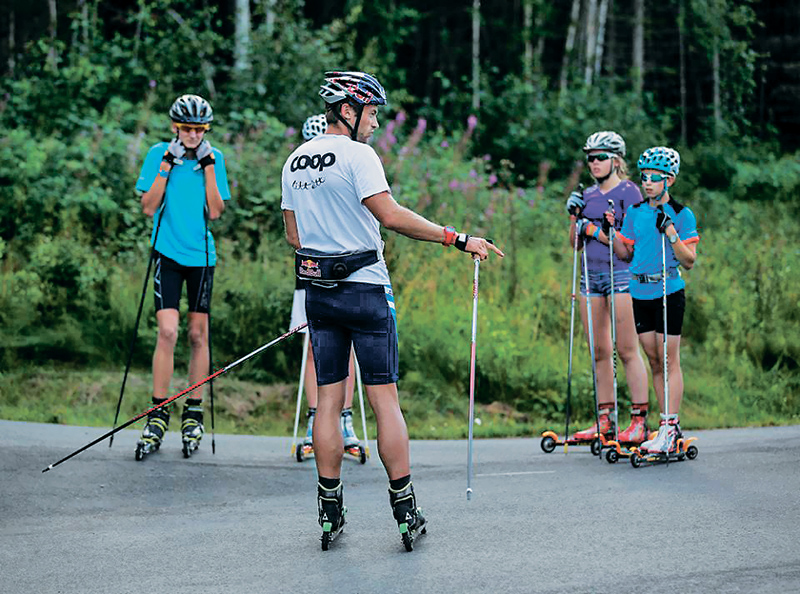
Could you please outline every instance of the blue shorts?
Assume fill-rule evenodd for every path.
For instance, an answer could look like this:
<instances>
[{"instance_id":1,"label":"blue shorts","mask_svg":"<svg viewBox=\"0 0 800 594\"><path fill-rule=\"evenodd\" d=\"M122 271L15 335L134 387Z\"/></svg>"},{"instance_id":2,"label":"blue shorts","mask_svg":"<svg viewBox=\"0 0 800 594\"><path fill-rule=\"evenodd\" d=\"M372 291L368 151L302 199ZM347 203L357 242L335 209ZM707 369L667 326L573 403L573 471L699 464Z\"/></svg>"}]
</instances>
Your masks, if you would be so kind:
<instances>
[{"instance_id":1,"label":"blue shorts","mask_svg":"<svg viewBox=\"0 0 800 594\"><path fill-rule=\"evenodd\" d=\"M611 280L609 271L594 271L590 269L588 273L589 281L589 294L593 297L607 296L610 295ZM630 293L629 287L631 278L631 274L629 270L615 271L614 277L615 293ZM586 296L587 294L585 281L582 272L580 282L580 294Z\"/></svg>"},{"instance_id":2,"label":"blue shorts","mask_svg":"<svg viewBox=\"0 0 800 594\"><path fill-rule=\"evenodd\" d=\"M312 282L306 287L306 310L311 336L318 386L340 382L348 376L349 358L352 343L361 371L362 381L367 385L380 385L396 383L399 378L398 347L393 293L390 286L351 282L332 283L332 288L323 287Z\"/></svg>"}]
</instances>

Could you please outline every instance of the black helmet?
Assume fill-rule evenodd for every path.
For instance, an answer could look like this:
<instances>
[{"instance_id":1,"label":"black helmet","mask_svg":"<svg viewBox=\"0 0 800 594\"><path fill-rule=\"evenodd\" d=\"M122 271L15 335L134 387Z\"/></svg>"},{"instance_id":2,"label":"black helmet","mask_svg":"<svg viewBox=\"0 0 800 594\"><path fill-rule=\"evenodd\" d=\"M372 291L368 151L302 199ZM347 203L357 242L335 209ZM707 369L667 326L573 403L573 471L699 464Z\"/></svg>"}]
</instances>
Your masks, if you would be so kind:
<instances>
[{"instance_id":1,"label":"black helmet","mask_svg":"<svg viewBox=\"0 0 800 594\"><path fill-rule=\"evenodd\" d=\"M354 71L343 72L337 71L330 71L325 73L325 83L321 86L319 94L327 104L335 104L346 100L359 105L384 105L388 102L385 90L375 77L367 73Z\"/></svg>"},{"instance_id":2,"label":"black helmet","mask_svg":"<svg viewBox=\"0 0 800 594\"><path fill-rule=\"evenodd\" d=\"M176 99L169 110L169 116L173 122L188 124L209 124L213 119L213 111L209 103L200 96L191 94L185 94Z\"/></svg>"}]
</instances>

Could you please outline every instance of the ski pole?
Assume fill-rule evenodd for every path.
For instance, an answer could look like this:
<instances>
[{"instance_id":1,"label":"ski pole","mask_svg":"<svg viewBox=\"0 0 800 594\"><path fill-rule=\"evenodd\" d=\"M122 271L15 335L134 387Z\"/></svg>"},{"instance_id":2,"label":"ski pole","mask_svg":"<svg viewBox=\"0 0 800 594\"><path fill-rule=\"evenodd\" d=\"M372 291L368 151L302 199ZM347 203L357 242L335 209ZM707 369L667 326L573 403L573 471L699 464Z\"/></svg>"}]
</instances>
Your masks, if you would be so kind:
<instances>
[{"instance_id":1,"label":"ski pole","mask_svg":"<svg viewBox=\"0 0 800 594\"><path fill-rule=\"evenodd\" d=\"M296 451L297 439L301 406L302 397L304 386L305 373L307 363L310 332L306 332L303 343L303 351L298 389L296 411L292 444L290 450L290 455L294 456Z\"/></svg>"},{"instance_id":2,"label":"ski pole","mask_svg":"<svg viewBox=\"0 0 800 594\"><path fill-rule=\"evenodd\" d=\"M473 470L473 438L475 383L476 359L477 312L478 304L479 270L480 260L477 256L474 260L473 303L471 342L470 381L469 390L469 416L468 439L468 454L466 498L470 501L473 490L471 489Z\"/></svg>"},{"instance_id":3,"label":"ski pole","mask_svg":"<svg viewBox=\"0 0 800 594\"><path fill-rule=\"evenodd\" d=\"M96 439L42 470L43 473L48 471L123 429L129 426L154 411L162 408L179 398L219 376L223 375L239 365L259 354L270 347L282 341L306 327L308 323L303 323L280 336L214 373L177 394L146 410Z\"/></svg>"},{"instance_id":4,"label":"ski pole","mask_svg":"<svg viewBox=\"0 0 800 594\"><path fill-rule=\"evenodd\" d=\"M209 289L206 293L208 302L207 324L208 334L209 370L210 375L213 371L213 356L211 326L211 319L210 284ZM212 455L215 454L215 426L214 403L214 396L213 381L209 381L211 422L212 438ZM205 245L206 267L204 278L207 279L206 275L209 271L208 226L209 215L207 201L204 206L205 236ZM206 282L212 282L208 279Z\"/></svg>"},{"instance_id":5,"label":"ski pole","mask_svg":"<svg viewBox=\"0 0 800 594\"><path fill-rule=\"evenodd\" d=\"M565 426L564 453L566 454L568 450L568 446L567 442L569 435L569 430L571 410L571 386L573 355L575 312L576 296L576 285L578 262L578 237L576 232L573 243L573 259L572 280L570 310L569 352L567 384L567 394L565 406ZM582 195L584 187L583 184L578 184Z\"/></svg>"},{"instance_id":6,"label":"ski pole","mask_svg":"<svg viewBox=\"0 0 800 594\"><path fill-rule=\"evenodd\" d=\"M615 297L614 264L614 249L613 249L615 230L609 229L609 234L608 238L609 242L610 266L610 280L611 292L610 297L612 345L613 357L612 355L613 388L614 408L613 421L615 441L619 442L618 421L618 392L617 369L617 347ZM609 211L613 211L613 200L609 199Z\"/></svg>"},{"instance_id":7,"label":"ski pole","mask_svg":"<svg viewBox=\"0 0 800 594\"><path fill-rule=\"evenodd\" d=\"M369 444L367 434L366 415L364 403L362 379L357 357L354 356L354 363L358 393L359 397L361 415L366 457L369 458L370 456Z\"/></svg>"},{"instance_id":8,"label":"ski pole","mask_svg":"<svg viewBox=\"0 0 800 594\"><path fill-rule=\"evenodd\" d=\"M667 292L666 281L667 277L666 260L666 232L661 232L662 256L662 302L663 324L663 351L664 401L664 413L667 423L669 423L669 390L668 373L667 332ZM669 462L669 444L667 450L667 465ZM663 213L663 207L659 205L659 211Z\"/></svg>"},{"instance_id":9,"label":"ski pole","mask_svg":"<svg viewBox=\"0 0 800 594\"><path fill-rule=\"evenodd\" d=\"M591 359L595 406L595 414L597 433L598 444L601 444L600 439L599 412L599 404L597 386L595 351L593 328L593 322L590 290L589 286L588 263L586 250L584 245L583 256L583 266L586 294L587 315L590 358ZM600 455L602 452L602 448L600 448ZM599 459L603 460L601 454Z\"/></svg>"},{"instance_id":10,"label":"ski pole","mask_svg":"<svg viewBox=\"0 0 800 594\"><path fill-rule=\"evenodd\" d=\"M578 240L576 235L573 250L573 264L570 315L569 350L567 385L567 393L565 411L566 420L565 429L564 452L567 453L568 446L567 441L569 434L570 417L571 411L571 385L573 361L574 328L575 318L576 288L578 253L577 242Z\"/></svg>"},{"instance_id":11,"label":"ski pole","mask_svg":"<svg viewBox=\"0 0 800 594\"><path fill-rule=\"evenodd\" d=\"M140 321L148 283L152 266L156 251L155 249L162 220L166 205L166 200L164 200L160 210L152 245L146 273L144 280L135 323L134 331L131 339L123 380L121 386L112 429L116 427L120 411L125 389L134 351L136 341L138 334L138 328ZM109 442L109 449L113 444L113 434Z\"/></svg>"}]
</instances>

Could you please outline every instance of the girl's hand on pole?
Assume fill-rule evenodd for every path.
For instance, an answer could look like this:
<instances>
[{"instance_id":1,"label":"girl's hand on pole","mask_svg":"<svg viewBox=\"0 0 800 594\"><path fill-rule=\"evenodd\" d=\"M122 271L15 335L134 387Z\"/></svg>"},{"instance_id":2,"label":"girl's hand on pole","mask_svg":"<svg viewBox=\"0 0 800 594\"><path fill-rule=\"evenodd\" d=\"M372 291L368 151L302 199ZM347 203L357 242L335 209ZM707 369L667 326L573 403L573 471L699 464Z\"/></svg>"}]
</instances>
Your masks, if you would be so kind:
<instances>
[{"instance_id":1,"label":"girl's hand on pole","mask_svg":"<svg viewBox=\"0 0 800 594\"><path fill-rule=\"evenodd\" d=\"M615 226L615 213L612 207L604 213L604 217L602 221L602 230L608 238L610 233L610 229Z\"/></svg>"}]
</instances>

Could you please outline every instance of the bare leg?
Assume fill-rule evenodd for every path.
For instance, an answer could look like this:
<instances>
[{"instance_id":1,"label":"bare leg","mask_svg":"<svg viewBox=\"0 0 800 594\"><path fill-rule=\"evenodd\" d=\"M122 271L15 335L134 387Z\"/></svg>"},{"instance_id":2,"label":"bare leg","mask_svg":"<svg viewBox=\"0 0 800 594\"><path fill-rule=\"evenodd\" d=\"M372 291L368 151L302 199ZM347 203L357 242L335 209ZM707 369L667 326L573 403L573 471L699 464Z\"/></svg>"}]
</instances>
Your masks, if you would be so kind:
<instances>
[{"instance_id":1,"label":"bare leg","mask_svg":"<svg viewBox=\"0 0 800 594\"><path fill-rule=\"evenodd\" d=\"M405 421L399 403L396 384L366 385L366 390L369 402L375 414L377 422L377 437L379 454L390 480L399 479L410 474L409 440Z\"/></svg>"},{"instance_id":2,"label":"bare leg","mask_svg":"<svg viewBox=\"0 0 800 594\"><path fill-rule=\"evenodd\" d=\"M304 381L304 387L308 408L317 408L317 392L318 392L312 344L309 339L308 350Z\"/></svg>"},{"instance_id":3,"label":"bare leg","mask_svg":"<svg viewBox=\"0 0 800 594\"><path fill-rule=\"evenodd\" d=\"M190 347L191 353L189 367L189 385L192 385L208 377L209 363L208 330L208 314L204 313L188 312L188 330ZM194 399L202 399L203 393L203 388L202 386L191 392L190 397Z\"/></svg>"},{"instance_id":4,"label":"bare leg","mask_svg":"<svg viewBox=\"0 0 800 594\"><path fill-rule=\"evenodd\" d=\"M168 392L174 369L174 350L178 335L179 313L177 309L162 309L157 312L158 334L156 347L153 357L153 398L164 399L168 397Z\"/></svg>"},{"instance_id":5,"label":"bare leg","mask_svg":"<svg viewBox=\"0 0 800 594\"><path fill-rule=\"evenodd\" d=\"M615 302L617 329L617 346L619 355L625 369L627 383L630 390L632 403L636 405L648 405L648 396L647 373L639 348L639 342L636 332L632 306L632 297L628 294L615 294Z\"/></svg>"},{"instance_id":6,"label":"bare leg","mask_svg":"<svg viewBox=\"0 0 800 594\"><path fill-rule=\"evenodd\" d=\"M354 395L354 390L356 382L355 369L355 352L351 347L351 351L349 365L349 373L346 382L345 403L343 408L352 408L352 406Z\"/></svg>"},{"instance_id":7,"label":"bare leg","mask_svg":"<svg viewBox=\"0 0 800 594\"><path fill-rule=\"evenodd\" d=\"M668 335L667 345L668 353L668 369L669 391L669 410L670 414L679 414L682 401L683 391L684 387L683 378L680 362L680 345L681 335Z\"/></svg>"},{"instance_id":8,"label":"bare leg","mask_svg":"<svg viewBox=\"0 0 800 594\"><path fill-rule=\"evenodd\" d=\"M340 476L343 453L343 439L340 426L340 419L344 401L345 380L336 383L318 387L318 397L316 417L313 426L313 439L316 463L318 473L320 477L335 478Z\"/></svg>"},{"instance_id":9,"label":"bare leg","mask_svg":"<svg viewBox=\"0 0 800 594\"><path fill-rule=\"evenodd\" d=\"M661 348L662 339L662 335L651 331L639 335L639 339L647 357L652 375L653 385L661 411L663 412L663 352Z\"/></svg>"}]
</instances>

